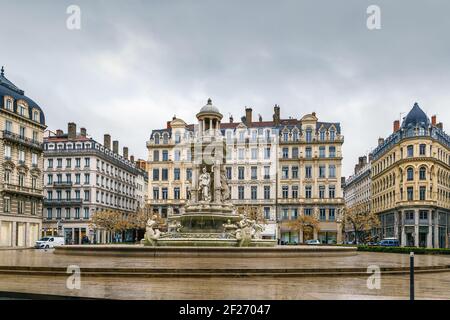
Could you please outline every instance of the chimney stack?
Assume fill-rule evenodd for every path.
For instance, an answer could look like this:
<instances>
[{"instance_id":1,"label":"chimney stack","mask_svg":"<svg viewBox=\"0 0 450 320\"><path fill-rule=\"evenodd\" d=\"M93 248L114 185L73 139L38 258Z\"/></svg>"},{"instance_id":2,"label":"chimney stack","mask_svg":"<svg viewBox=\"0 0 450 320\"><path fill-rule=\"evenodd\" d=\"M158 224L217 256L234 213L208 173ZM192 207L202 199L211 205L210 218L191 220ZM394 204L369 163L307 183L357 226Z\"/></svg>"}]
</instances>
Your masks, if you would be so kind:
<instances>
[{"instance_id":1,"label":"chimney stack","mask_svg":"<svg viewBox=\"0 0 450 320\"><path fill-rule=\"evenodd\" d=\"M123 157L128 160L128 147L123 147Z\"/></svg>"},{"instance_id":2,"label":"chimney stack","mask_svg":"<svg viewBox=\"0 0 450 320\"><path fill-rule=\"evenodd\" d=\"M169 129L171 128L171 121L167 121L166 128Z\"/></svg>"},{"instance_id":3,"label":"chimney stack","mask_svg":"<svg viewBox=\"0 0 450 320\"><path fill-rule=\"evenodd\" d=\"M115 140L113 142L113 152L117 154L119 154L119 141Z\"/></svg>"},{"instance_id":4,"label":"chimney stack","mask_svg":"<svg viewBox=\"0 0 450 320\"><path fill-rule=\"evenodd\" d=\"M134 155L132 155L130 156L130 160L133 164L135 160L134 158Z\"/></svg>"},{"instance_id":5,"label":"chimney stack","mask_svg":"<svg viewBox=\"0 0 450 320\"><path fill-rule=\"evenodd\" d=\"M276 104L275 103L274 110L273 119L275 126L279 126L280 124L280 107Z\"/></svg>"},{"instance_id":6,"label":"chimney stack","mask_svg":"<svg viewBox=\"0 0 450 320\"><path fill-rule=\"evenodd\" d=\"M441 130L443 131L443 124L444 123L440 122L436 124L436 128L437 127Z\"/></svg>"},{"instance_id":7,"label":"chimney stack","mask_svg":"<svg viewBox=\"0 0 450 320\"><path fill-rule=\"evenodd\" d=\"M431 118L432 125L435 126L436 126L437 122L437 116L435 115L434 114Z\"/></svg>"},{"instance_id":8,"label":"chimney stack","mask_svg":"<svg viewBox=\"0 0 450 320\"><path fill-rule=\"evenodd\" d=\"M86 135L86 128L82 127L84 128L80 128L80 134L82 137L86 137L87 133Z\"/></svg>"},{"instance_id":9,"label":"chimney stack","mask_svg":"<svg viewBox=\"0 0 450 320\"><path fill-rule=\"evenodd\" d=\"M400 122L399 120L395 120L393 123L393 131L394 133L398 131L399 131L400 127Z\"/></svg>"},{"instance_id":10,"label":"chimney stack","mask_svg":"<svg viewBox=\"0 0 450 320\"><path fill-rule=\"evenodd\" d=\"M63 131L64 130L58 129L56 131L56 136L62 136L64 134Z\"/></svg>"},{"instance_id":11,"label":"chimney stack","mask_svg":"<svg viewBox=\"0 0 450 320\"><path fill-rule=\"evenodd\" d=\"M259 122L263 122L261 121L263 120L261 114L259 114Z\"/></svg>"},{"instance_id":12,"label":"chimney stack","mask_svg":"<svg viewBox=\"0 0 450 320\"><path fill-rule=\"evenodd\" d=\"M230 123L233 123L234 120L232 115L230 115L229 120Z\"/></svg>"},{"instance_id":13,"label":"chimney stack","mask_svg":"<svg viewBox=\"0 0 450 320\"><path fill-rule=\"evenodd\" d=\"M74 122L70 122L69 124L68 122L68 139L75 139L76 137L76 124Z\"/></svg>"},{"instance_id":14,"label":"chimney stack","mask_svg":"<svg viewBox=\"0 0 450 320\"><path fill-rule=\"evenodd\" d=\"M247 126L251 126L252 120L252 108L245 108L246 117L245 115L246 120L246 124Z\"/></svg>"},{"instance_id":15,"label":"chimney stack","mask_svg":"<svg viewBox=\"0 0 450 320\"><path fill-rule=\"evenodd\" d=\"M111 150L111 138L110 134L104 134L104 147L110 150Z\"/></svg>"},{"instance_id":16,"label":"chimney stack","mask_svg":"<svg viewBox=\"0 0 450 320\"><path fill-rule=\"evenodd\" d=\"M384 142L384 138L380 138L382 137L378 138L378 146L382 145Z\"/></svg>"}]
</instances>

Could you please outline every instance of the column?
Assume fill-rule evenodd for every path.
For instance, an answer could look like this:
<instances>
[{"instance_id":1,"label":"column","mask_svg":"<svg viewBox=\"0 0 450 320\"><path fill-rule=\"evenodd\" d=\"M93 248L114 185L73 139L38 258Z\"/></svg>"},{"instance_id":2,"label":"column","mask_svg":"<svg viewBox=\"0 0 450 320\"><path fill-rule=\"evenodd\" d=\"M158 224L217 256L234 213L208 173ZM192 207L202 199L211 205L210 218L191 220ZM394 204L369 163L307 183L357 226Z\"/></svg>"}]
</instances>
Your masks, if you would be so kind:
<instances>
[{"instance_id":1,"label":"column","mask_svg":"<svg viewBox=\"0 0 450 320\"><path fill-rule=\"evenodd\" d=\"M431 209L428 215L428 230L427 239L427 243L426 247L429 248L433 248L433 230L432 226L433 218L433 212ZM435 246L439 247L438 246L438 243L435 242Z\"/></svg>"},{"instance_id":2,"label":"column","mask_svg":"<svg viewBox=\"0 0 450 320\"><path fill-rule=\"evenodd\" d=\"M415 210L414 211L414 246L417 247L419 246L419 213L417 209Z\"/></svg>"},{"instance_id":3,"label":"column","mask_svg":"<svg viewBox=\"0 0 450 320\"><path fill-rule=\"evenodd\" d=\"M214 196L214 202L220 202L222 201L221 196L221 190L220 171L220 164L216 164L214 167L214 191L215 189Z\"/></svg>"},{"instance_id":4,"label":"column","mask_svg":"<svg viewBox=\"0 0 450 320\"><path fill-rule=\"evenodd\" d=\"M435 248L439 248L439 213L436 209L435 211L432 211L434 216L434 246ZM446 233L445 235L446 239L448 237Z\"/></svg>"},{"instance_id":5,"label":"column","mask_svg":"<svg viewBox=\"0 0 450 320\"><path fill-rule=\"evenodd\" d=\"M299 243L303 243L303 230L301 227L299 230Z\"/></svg>"},{"instance_id":6,"label":"column","mask_svg":"<svg viewBox=\"0 0 450 320\"><path fill-rule=\"evenodd\" d=\"M405 227L404 223L405 215L404 211L400 211L400 216L401 222L400 220L401 232L401 245L402 247L406 246L406 236Z\"/></svg>"},{"instance_id":7,"label":"column","mask_svg":"<svg viewBox=\"0 0 450 320\"><path fill-rule=\"evenodd\" d=\"M12 228L11 232L12 240L11 246L14 247L18 246L17 245L17 222L13 221L12 224Z\"/></svg>"},{"instance_id":8,"label":"column","mask_svg":"<svg viewBox=\"0 0 450 320\"><path fill-rule=\"evenodd\" d=\"M318 239L318 233L317 228L314 228L313 231L313 239Z\"/></svg>"},{"instance_id":9,"label":"column","mask_svg":"<svg viewBox=\"0 0 450 320\"><path fill-rule=\"evenodd\" d=\"M397 239L399 239L398 228L399 230L399 212L394 212L394 237Z\"/></svg>"},{"instance_id":10,"label":"column","mask_svg":"<svg viewBox=\"0 0 450 320\"><path fill-rule=\"evenodd\" d=\"M71 228L71 243L74 244L74 243L75 238L74 240L75 233L74 228Z\"/></svg>"}]
</instances>

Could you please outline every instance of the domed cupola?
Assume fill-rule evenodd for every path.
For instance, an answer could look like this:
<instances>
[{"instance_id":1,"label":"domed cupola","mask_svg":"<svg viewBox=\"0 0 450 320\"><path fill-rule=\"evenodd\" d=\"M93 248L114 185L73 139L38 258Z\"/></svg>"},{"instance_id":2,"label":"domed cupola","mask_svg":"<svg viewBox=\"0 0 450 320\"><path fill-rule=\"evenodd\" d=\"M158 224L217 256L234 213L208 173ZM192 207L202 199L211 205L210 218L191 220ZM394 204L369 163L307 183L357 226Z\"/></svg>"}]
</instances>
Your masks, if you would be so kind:
<instances>
[{"instance_id":1,"label":"domed cupola","mask_svg":"<svg viewBox=\"0 0 450 320\"><path fill-rule=\"evenodd\" d=\"M402 124L402 128L415 127L418 125L422 127L428 127L430 123L429 119L425 113L419 106L416 102L413 107L404 119Z\"/></svg>"},{"instance_id":2,"label":"domed cupola","mask_svg":"<svg viewBox=\"0 0 450 320\"><path fill-rule=\"evenodd\" d=\"M220 123L223 116L220 112L218 108L212 104L212 100L208 98L207 104L201 108L200 112L196 116L198 120L200 132L203 134L208 133L211 135L217 135L220 131Z\"/></svg>"}]
</instances>

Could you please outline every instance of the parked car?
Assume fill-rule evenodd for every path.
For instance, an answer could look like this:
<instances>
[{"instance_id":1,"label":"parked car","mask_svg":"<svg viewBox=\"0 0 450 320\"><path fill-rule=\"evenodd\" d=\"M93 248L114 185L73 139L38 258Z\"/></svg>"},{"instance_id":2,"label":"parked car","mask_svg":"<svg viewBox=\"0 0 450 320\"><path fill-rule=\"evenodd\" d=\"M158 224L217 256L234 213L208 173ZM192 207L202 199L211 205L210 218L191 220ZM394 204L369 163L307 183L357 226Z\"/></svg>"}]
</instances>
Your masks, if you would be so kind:
<instances>
[{"instance_id":1,"label":"parked car","mask_svg":"<svg viewBox=\"0 0 450 320\"><path fill-rule=\"evenodd\" d=\"M305 243L305 244L310 245L317 245L321 244L319 240L315 239L310 239L312 240L307 240Z\"/></svg>"},{"instance_id":2,"label":"parked car","mask_svg":"<svg viewBox=\"0 0 450 320\"><path fill-rule=\"evenodd\" d=\"M35 248L40 249L46 249L55 248L53 247L64 245L64 237L45 237L35 242Z\"/></svg>"},{"instance_id":3,"label":"parked car","mask_svg":"<svg viewBox=\"0 0 450 320\"><path fill-rule=\"evenodd\" d=\"M400 246L398 240L394 238L387 238L382 240L377 244L380 246L391 246L393 247Z\"/></svg>"}]
</instances>

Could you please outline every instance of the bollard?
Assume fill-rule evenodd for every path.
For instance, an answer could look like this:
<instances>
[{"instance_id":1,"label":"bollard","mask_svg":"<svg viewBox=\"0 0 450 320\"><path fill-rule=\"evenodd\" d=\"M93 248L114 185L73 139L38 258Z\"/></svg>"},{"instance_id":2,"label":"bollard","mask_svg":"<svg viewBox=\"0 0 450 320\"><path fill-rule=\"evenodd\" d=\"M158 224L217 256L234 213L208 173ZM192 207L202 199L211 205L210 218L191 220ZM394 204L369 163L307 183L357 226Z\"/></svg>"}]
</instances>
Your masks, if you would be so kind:
<instances>
[{"instance_id":1,"label":"bollard","mask_svg":"<svg viewBox=\"0 0 450 320\"><path fill-rule=\"evenodd\" d=\"M410 300L413 301L414 299L414 252L410 252Z\"/></svg>"}]
</instances>

